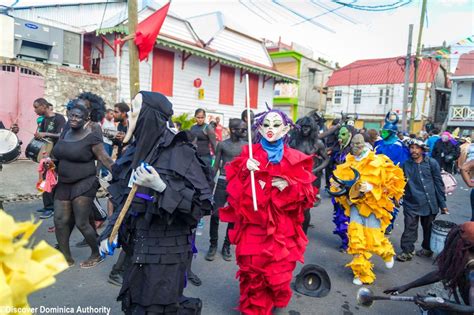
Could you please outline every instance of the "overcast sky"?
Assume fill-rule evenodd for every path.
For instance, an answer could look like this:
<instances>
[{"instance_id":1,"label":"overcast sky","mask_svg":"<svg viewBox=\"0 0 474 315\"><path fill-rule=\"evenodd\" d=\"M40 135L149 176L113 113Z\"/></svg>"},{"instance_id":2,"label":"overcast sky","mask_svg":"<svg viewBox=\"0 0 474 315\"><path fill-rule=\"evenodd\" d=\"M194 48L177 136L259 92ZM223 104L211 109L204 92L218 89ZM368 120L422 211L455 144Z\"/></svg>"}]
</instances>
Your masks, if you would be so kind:
<instances>
[{"instance_id":1,"label":"overcast sky","mask_svg":"<svg viewBox=\"0 0 474 315\"><path fill-rule=\"evenodd\" d=\"M213 0L173 0L170 10L184 18L216 11L221 11L227 18L230 25L239 25L244 30L256 36L276 40L281 36L283 41L289 43L293 41L312 49L316 58L321 57L344 65L358 59L381 58L406 54L408 35L408 24L415 24L413 46L416 47L421 8L421 0L413 0L407 5L393 10L382 12L371 12L342 7L330 0ZM449 45L474 34L474 0L429 0L422 42L427 46L439 46L445 40ZM385 5L397 2L399 0L357 0L355 4L368 6ZM48 0L20 0L17 5L35 3L48 3ZM0 0L0 4L11 5L14 1ZM305 17L316 17L311 22L303 22ZM163 4L167 1L158 0L155 2ZM353 1L340 0L349 3Z\"/></svg>"}]
</instances>

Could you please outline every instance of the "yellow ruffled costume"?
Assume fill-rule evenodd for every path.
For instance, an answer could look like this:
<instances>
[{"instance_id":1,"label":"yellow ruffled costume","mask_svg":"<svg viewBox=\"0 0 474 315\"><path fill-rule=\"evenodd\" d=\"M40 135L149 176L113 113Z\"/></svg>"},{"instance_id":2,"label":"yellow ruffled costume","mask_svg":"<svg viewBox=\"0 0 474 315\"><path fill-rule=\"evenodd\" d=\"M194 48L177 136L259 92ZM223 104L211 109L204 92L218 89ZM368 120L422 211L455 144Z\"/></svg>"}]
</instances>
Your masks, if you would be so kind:
<instances>
[{"instance_id":1,"label":"yellow ruffled costume","mask_svg":"<svg viewBox=\"0 0 474 315\"><path fill-rule=\"evenodd\" d=\"M393 200L400 200L404 193L405 181L402 169L397 166L385 155L377 155L371 151L359 161L350 153L347 157L345 163L338 166L333 174L343 180L350 180L355 177L351 167L360 172L359 183L367 182L373 186L371 190L359 198L352 198L347 195L335 198L344 208L346 215L351 217L348 229L349 245L347 253L355 255L352 261L345 266L351 267L355 277L360 279L363 283L370 284L375 280L375 275L372 270L374 265L369 260L373 253L380 255L385 262L391 261L395 253L392 245L383 233L390 222L394 206Z\"/></svg>"},{"instance_id":2,"label":"yellow ruffled costume","mask_svg":"<svg viewBox=\"0 0 474 315\"><path fill-rule=\"evenodd\" d=\"M68 265L63 255L44 241L40 241L33 249L28 247L30 237L41 223L35 223L31 221L16 223L12 217L0 209L0 315L6 314L15 313L14 309L22 309L22 314L30 314L27 296L32 293L48 286L55 282L55 275L68 268Z\"/></svg>"}]
</instances>

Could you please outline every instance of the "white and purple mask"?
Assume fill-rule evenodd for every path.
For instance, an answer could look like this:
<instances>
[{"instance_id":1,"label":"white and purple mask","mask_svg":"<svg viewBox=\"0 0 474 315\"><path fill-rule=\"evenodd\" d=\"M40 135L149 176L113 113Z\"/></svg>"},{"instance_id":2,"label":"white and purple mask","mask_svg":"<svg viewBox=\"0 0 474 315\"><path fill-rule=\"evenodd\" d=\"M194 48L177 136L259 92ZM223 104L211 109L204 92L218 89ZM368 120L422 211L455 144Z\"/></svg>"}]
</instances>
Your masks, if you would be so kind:
<instances>
[{"instance_id":1,"label":"white and purple mask","mask_svg":"<svg viewBox=\"0 0 474 315\"><path fill-rule=\"evenodd\" d=\"M269 142L275 142L284 137L288 133L290 129L289 125L284 123L284 121L282 117L279 113L275 112L270 112L264 117L262 125L258 129L259 133Z\"/></svg>"}]
</instances>

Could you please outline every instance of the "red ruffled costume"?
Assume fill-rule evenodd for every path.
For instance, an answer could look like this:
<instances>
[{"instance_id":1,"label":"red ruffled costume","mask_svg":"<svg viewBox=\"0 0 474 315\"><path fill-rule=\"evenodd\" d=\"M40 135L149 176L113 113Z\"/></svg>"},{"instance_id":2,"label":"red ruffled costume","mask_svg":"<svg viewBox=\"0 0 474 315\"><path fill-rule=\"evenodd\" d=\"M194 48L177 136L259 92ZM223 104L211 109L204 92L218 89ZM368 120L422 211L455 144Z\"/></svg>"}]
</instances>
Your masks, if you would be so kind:
<instances>
[{"instance_id":1,"label":"red ruffled costume","mask_svg":"<svg viewBox=\"0 0 474 315\"><path fill-rule=\"evenodd\" d=\"M271 314L274 307L286 307L292 295L290 284L297 261L304 262L304 253L308 241L302 229L302 223L304 219L304 210L313 207L317 190L312 184L315 179L312 171L313 158L285 145L282 160L277 164L270 163L266 152L260 144L253 144L253 158L260 162L260 171L255 171L255 177L258 211L253 210L250 173L246 166L249 155L248 146L244 147L242 153L226 166L228 199L228 206L219 210L221 221L234 223L234 228L228 231L231 243L236 245L236 259L240 269L237 273L240 283L240 295L239 310L244 314L253 314L264 315ZM272 177L282 177L290 185L280 192L277 188L272 186Z\"/></svg>"}]
</instances>

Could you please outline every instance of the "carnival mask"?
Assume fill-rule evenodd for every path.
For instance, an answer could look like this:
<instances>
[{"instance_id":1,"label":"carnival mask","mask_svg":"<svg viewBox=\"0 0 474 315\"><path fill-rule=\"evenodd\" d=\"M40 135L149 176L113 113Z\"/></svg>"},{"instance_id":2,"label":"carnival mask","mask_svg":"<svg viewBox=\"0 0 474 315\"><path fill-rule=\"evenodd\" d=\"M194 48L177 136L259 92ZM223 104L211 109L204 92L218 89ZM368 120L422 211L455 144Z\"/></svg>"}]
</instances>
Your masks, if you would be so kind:
<instances>
[{"instance_id":1,"label":"carnival mask","mask_svg":"<svg viewBox=\"0 0 474 315\"><path fill-rule=\"evenodd\" d=\"M127 132L123 141L123 143L128 143L132 137L133 134L135 130L137 122L142 106L143 101L143 97L141 93L138 93L131 102L130 111L128 114L128 128Z\"/></svg>"},{"instance_id":2,"label":"carnival mask","mask_svg":"<svg viewBox=\"0 0 474 315\"><path fill-rule=\"evenodd\" d=\"M381 131L381 136L383 140L386 140L391 137L392 133L390 130L386 130L384 129L382 130Z\"/></svg>"},{"instance_id":3,"label":"carnival mask","mask_svg":"<svg viewBox=\"0 0 474 315\"><path fill-rule=\"evenodd\" d=\"M270 142L274 142L282 138L288 133L290 128L289 125L285 125L281 116L281 115L275 112L269 112L265 117L262 126L259 127L259 132L266 140Z\"/></svg>"},{"instance_id":4,"label":"carnival mask","mask_svg":"<svg viewBox=\"0 0 474 315\"><path fill-rule=\"evenodd\" d=\"M306 137L310 136L312 129L310 125L305 125L301 126L301 134L305 137Z\"/></svg>"},{"instance_id":5,"label":"carnival mask","mask_svg":"<svg viewBox=\"0 0 474 315\"><path fill-rule=\"evenodd\" d=\"M449 138L449 136L447 135L442 135L441 138L442 142L448 142Z\"/></svg>"},{"instance_id":6,"label":"carnival mask","mask_svg":"<svg viewBox=\"0 0 474 315\"><path fill-rule=\"evenodd\" d=\"M341 127L339 132L338 137L339 142L342 147L346 147L350 142L351 138L351 133L347 127Z\"/></svg>"},{"instance_id":7,"label":"carnival mask","mask_svg":"<svg viewBox=\"0 0 474 315\"><path fill-rule=\"evenodd\" d=\"M351 142L351 151L352 155L357 156L359 156L364 153L366 149L365 142L365 141L362 135L358 134L354 136Z\"/></svg>"}]
</instances>

